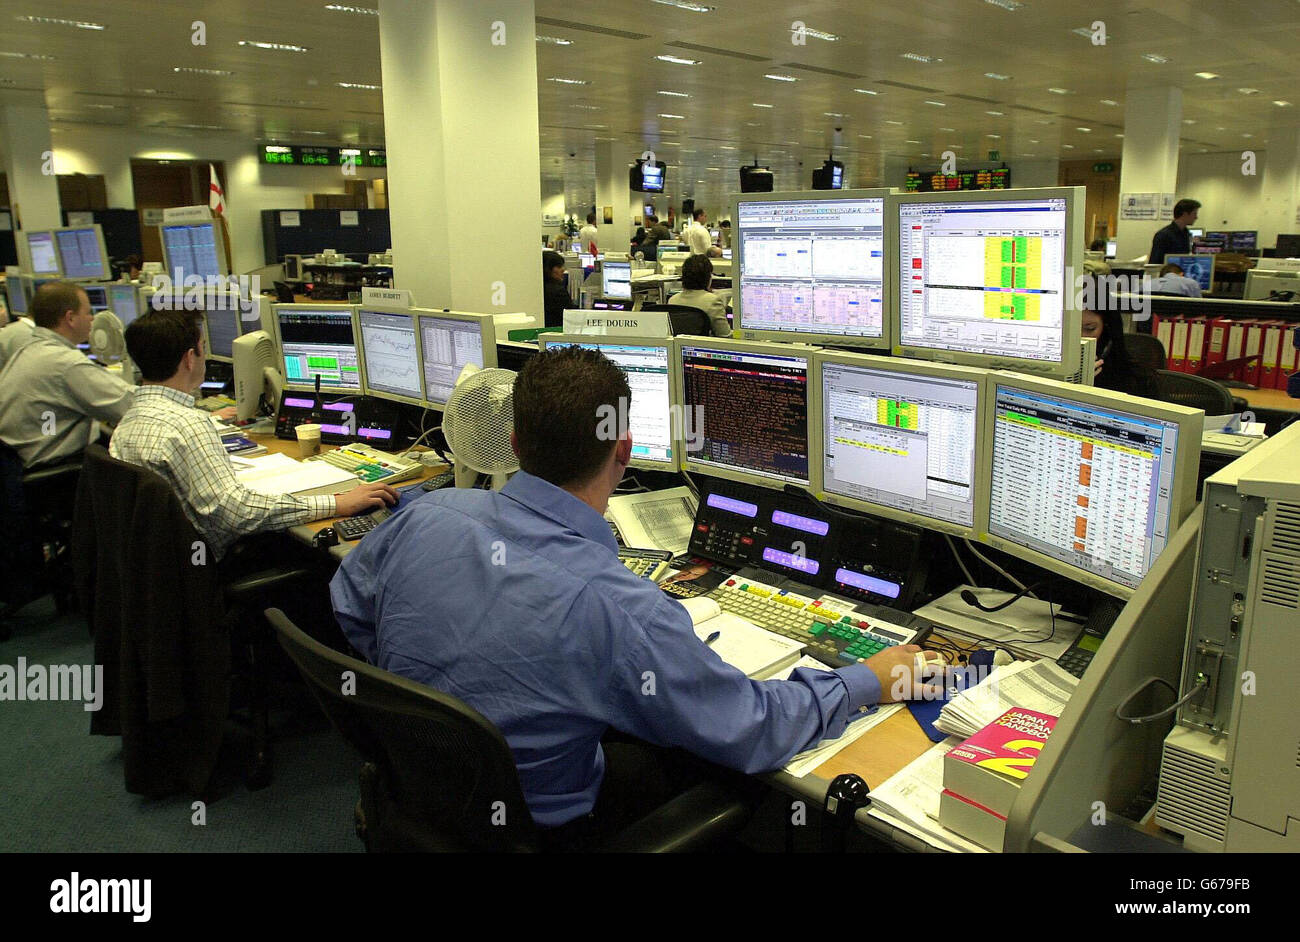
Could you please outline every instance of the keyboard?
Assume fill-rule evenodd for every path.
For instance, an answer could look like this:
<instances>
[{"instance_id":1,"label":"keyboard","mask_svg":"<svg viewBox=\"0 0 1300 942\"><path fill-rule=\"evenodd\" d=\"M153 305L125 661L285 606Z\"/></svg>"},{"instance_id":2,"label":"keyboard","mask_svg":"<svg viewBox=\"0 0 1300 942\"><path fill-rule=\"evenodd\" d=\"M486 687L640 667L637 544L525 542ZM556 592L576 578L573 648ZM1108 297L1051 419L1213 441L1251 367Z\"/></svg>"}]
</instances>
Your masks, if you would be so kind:
<instances>
[{"instance_id":1,"label":"keyboard","mask_svg":"<svg viewBox=\"0 0 1300 942\"><path fill-rule=\"evenodd\" d=\"M423 465L418 461L385 453L365 444L352 443L324 453L307 460L325 462L353 473L365 483L381 482L388 484L417 477L422 473Z\"/></svg>"},{"instance_id":2,"label":"keyboard","mask_svg":"<svg viewBox=\"0 0 1300 942\"><path fill-rule=\"evenodd\" d=\"M365 515L343 518L335 522L333 526L341 541L354 541L360 539L393 514L387 508L382 508Z\"/></svg>"},{"instance_id":3,"label":"keyboard","mask_svg":"<svg viewBox=\"0 0 1300 942\"><path fill-rule=\"evenodd\" d=\"M840 666L870 657L891 646L912 643L922 632L855 611L846 604L801 595L737 576L728 579L710 594L723 610L736 615L772 632L805 643L809 655L831 666Z\"/></svg>"},{"instance_id":4,"label":"keyboard","mask_svg":"<svg viewBox=\"0 0 1300 942\"><path fill-rule=\"evenodd\" d=\"M619 559L627 569L639 576L655 581L667 571L672 555L669 551L620 547L618 551Z\"/></svg>"}]
</instances>

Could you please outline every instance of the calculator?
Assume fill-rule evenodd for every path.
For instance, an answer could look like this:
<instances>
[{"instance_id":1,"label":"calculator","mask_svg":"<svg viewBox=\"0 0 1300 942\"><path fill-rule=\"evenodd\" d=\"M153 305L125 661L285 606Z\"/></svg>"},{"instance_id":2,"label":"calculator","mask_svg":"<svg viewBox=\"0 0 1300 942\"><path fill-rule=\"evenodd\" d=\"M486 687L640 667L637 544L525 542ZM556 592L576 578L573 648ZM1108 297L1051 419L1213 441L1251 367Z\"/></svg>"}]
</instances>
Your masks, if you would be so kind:
<instances>
[{"instance_id":1,"label":"calculator","mask_svg":"<svg viewBox=\"0 0 1300 942\"><path fill-rule=\"evenodd\" d=\"M333 526L340 539L346 541L357 541L393 514L385 507L366 515L350 517L341 519L334 523Z\"/></svg>"}]
</instances>

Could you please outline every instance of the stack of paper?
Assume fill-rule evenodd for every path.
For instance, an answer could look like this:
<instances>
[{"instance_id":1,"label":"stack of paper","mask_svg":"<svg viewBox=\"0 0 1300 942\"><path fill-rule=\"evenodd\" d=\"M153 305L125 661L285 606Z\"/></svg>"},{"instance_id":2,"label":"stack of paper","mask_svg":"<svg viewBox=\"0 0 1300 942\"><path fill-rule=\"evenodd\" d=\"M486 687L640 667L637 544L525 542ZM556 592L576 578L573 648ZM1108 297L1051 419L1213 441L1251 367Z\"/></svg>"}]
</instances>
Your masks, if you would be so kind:
<instances>
[{"instance_id":1,"label":"stack of paper","mask_svg":"<svg viewBox=\"0 0 1300 942\"><path fill-rule=\"evenodd\" d=\"M1058 667L1053 661L1043 659L1035 662L1019 661L995 668L980 684L968 688L944 705L934 725L941 731L964 740L995 721L1009 709L1018 707L1060 717L1079 682L1077 678Z\"/></svg>"},{"instance_id":2,"label":"stack of paper","mask_svg":"<svg viewBox=\"0 0 1300 942\"><path fill-rule=\"evenodd\" d=\"M359 483L355 475L348 471L320 461L300 462L278 452L260 456L232 458L238 481L251 490L264 494L291 494L297 496L336 494L349 490Z\"/></svg>"},{"instance_id":3,"label":"stack of paper","mask_svg":"<svg viewBox=\"0 0 1300 942\"><path fill-rule=\"evenodd\" d=\"M932 748L870 792L871 804L868 810L869 815L902 830L939 849L957 852L985 852L984 848L943 827L939 822L940 797L943 790L944 757L949 750L960 743L960 739L952 737Z\"/></svg>"},{"instance_id":4,"label":"stack of paper","mask_svg":"<svg viewBox=\"0 0 1300 942\"><path fill-rule=\"evenodd\" d=\"M740 617L722 610L715 600L704 596L679 600L690 615L696 635L727 663L743 672L752 679L764 679L798 660L803 647L802 643L765 630Z\"/></svg>"}]
</instances>

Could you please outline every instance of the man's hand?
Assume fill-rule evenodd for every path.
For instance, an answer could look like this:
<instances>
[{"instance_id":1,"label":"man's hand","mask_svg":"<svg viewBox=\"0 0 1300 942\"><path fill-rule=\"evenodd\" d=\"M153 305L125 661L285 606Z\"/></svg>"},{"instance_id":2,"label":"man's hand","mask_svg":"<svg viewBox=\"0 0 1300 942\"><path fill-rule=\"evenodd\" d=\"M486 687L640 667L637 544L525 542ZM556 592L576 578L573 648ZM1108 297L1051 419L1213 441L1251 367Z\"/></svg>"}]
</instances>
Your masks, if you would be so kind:
<instances>
[{"instance_id":1,"label":"man's hand","mask_svg":"<svg viewBox=\"0 0 1300 942\"><path fill-rule=\"evenodd\" d=\"M880 684L882 704L914 699L942 697L942 673L945 663L942 655L933 651L924 651L919 645L897 645L880 652L864 662L875 674ZM925 666L921 666L918 655L922 655Z\"/></svg>"},{"instance_id":2,"label":"man's hand","mask_svg":"<svg viewBox=\"0 0 1300 942\"><path fill-rule=\"evenodd\" d=\"M349 491L336 495L336 516L349 516L395 504L398 499L398 494L390 485L379 483L361 485Z\"/></svg>"},{"instance_id":3,"label":"man's hand","mask_svg":"<svg viewBox=\"0 0 1300 942\"><path fill-rule=\"evenodd\" d=\"M235 419L237 415L237 406L228 406L218 410L213 413L216 417L224 421L229 421Z\"/></svg>"}]
</instances>

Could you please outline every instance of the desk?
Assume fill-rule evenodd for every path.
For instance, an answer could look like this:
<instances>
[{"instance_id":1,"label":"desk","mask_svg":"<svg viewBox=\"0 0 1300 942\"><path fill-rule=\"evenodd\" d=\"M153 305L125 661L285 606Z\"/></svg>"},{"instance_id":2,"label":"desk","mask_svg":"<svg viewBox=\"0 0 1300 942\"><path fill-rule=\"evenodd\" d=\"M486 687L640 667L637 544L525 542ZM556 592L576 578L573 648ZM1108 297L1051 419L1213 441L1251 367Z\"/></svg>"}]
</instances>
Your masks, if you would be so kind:
<instances>
[{"instance_id":1,"label":"desk","mask_svg":"<svg viewBox=\"0 0 1300 942\"><path fill-rule=\"evenodd\" d=\"M1229 390L1234 395L1246 400L1252 409L1265 409L1293 413L1300 413L1300 399L1290 398L1284 390L1274 389L1242 389L1234 388Z\"/></svg>"}]
</instances>

